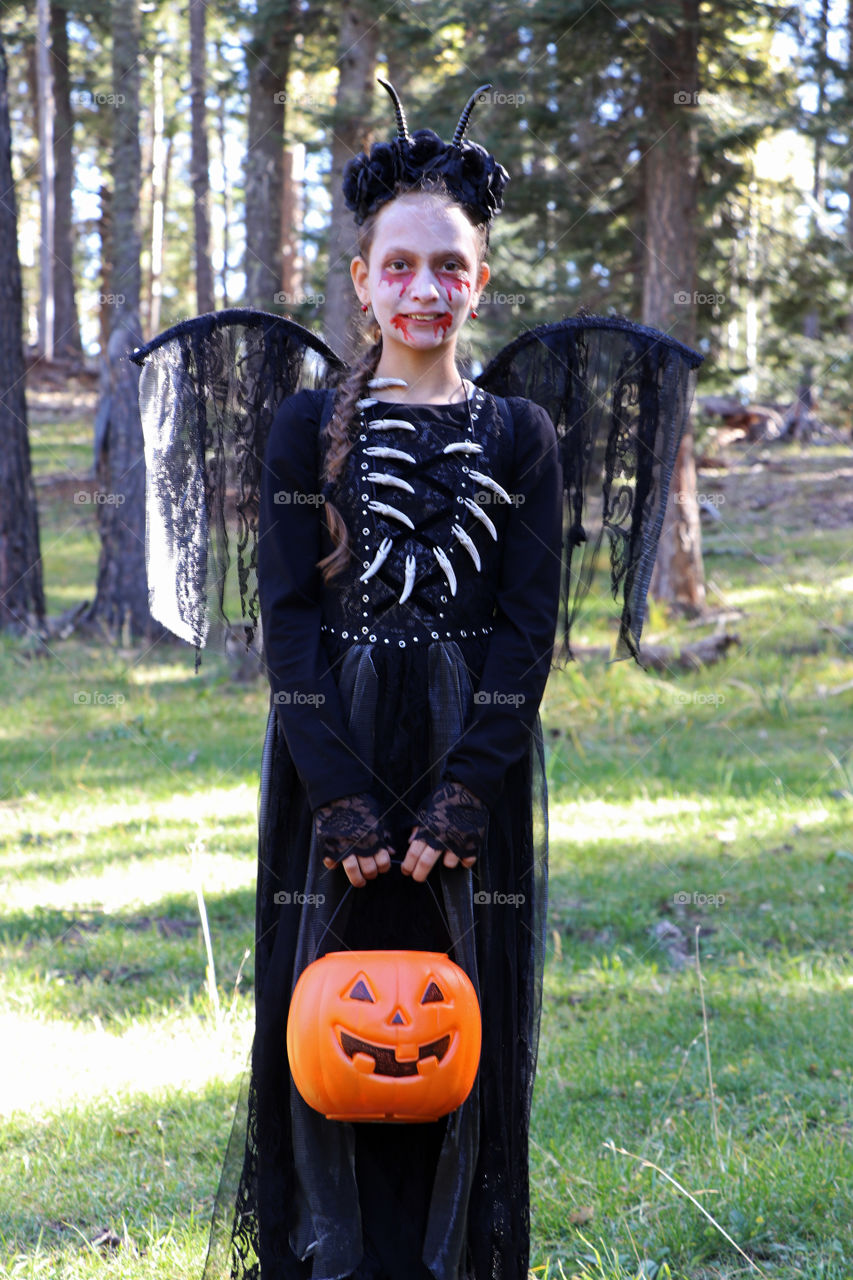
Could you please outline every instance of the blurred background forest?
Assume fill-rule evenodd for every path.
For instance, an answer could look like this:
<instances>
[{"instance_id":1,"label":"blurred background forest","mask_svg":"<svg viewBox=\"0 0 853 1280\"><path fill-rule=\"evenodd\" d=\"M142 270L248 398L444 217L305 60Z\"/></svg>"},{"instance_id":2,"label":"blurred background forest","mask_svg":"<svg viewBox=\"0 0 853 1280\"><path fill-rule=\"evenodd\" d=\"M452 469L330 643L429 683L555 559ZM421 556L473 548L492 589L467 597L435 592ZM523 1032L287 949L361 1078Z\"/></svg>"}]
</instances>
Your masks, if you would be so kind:
<instances>
[{"instance_id":1,"label":"blurred background forest","mask_svg":"<svg viewBox=\"0 0 853 1280\"><path fill-rule=\"evenodd\" d=\"M463 13L442 1L384 4L367 0L331 5L304 0L121 4L5 0L0 151L6 151L0 269L3 310L2 409L8 416L4 525L33 507L26 532L12 535L0 582L0 626L30 626L44 617L37 523L26 451L24 380L15 334L21 332L30 373L90 371L101 379L93 431L99 492L113 497L97 510L102 553L91 623L151 636L140 548L144 521L142 483L126 483L142 453L133 371L122 358L129 349L190 314L236 305L283 313L319 331L344 356L355 350L357 319L349 276L353 223L339 193L342 168L355 152L392 132L393 113L376 75L395 82L414 128L429 126L448 137L471 90L488 80L493 86L476 109L470 136L493 149L512 175L506 210L493 236L492 280L466 355L474 369L524 328L577 312L618 313L665 331L703 351L697 431L715 417L764 438L808 440L823 430L850 433L849 387L853 370L853 0L816 0L800 9L765 0L596 5L550 0L513 5L472 0ZM692 433L682 448L652 593L694 615L705 602Z\"/></svg>"}]
</instances>

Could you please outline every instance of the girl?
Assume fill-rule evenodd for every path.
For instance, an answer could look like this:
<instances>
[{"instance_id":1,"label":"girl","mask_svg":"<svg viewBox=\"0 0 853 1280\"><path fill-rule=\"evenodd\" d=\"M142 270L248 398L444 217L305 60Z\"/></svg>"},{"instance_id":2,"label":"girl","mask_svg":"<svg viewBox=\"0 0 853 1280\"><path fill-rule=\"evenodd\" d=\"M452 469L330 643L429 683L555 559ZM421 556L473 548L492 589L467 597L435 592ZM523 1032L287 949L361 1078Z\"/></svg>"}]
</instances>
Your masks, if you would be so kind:
<instances>
[{"instance_id":1,"label":"girl","mask_svg":"<svg viewBox=\"0 0 853 1280\"><path fill-rule=\"evenodd\" d=\"M490 276L486 258L490 220L500 210L506 173L482 148L463 140L473 95L450 144L425 129L410 137L395 94L399 137L350 162L343 186L358 227L358 251L350 271L363 311L374 313L376 339L336 391L301 391L281 404L272 427L262 480L258 572L265 654L273 698L262 773L256 953L256 1019L245 1153L227 1260L232 1276L279 1280L526 1280L529 1253L528 1126L537 1044L543 955L546 866L546 798L538 710L550 664L557 620L561 558L561 476L554 428L546 412L525 399L498 399L474 387L456 367L456 344ZM291 988L306 965L327 950L400 948L450 952L478 987L484 1041L477 1083L465 1104L441 1120L417 1125L330 1122L306 1105L292 1085L283 1048ZM221 1275L212 1248L206 1275Z\"/></svg>"}]
</instances>

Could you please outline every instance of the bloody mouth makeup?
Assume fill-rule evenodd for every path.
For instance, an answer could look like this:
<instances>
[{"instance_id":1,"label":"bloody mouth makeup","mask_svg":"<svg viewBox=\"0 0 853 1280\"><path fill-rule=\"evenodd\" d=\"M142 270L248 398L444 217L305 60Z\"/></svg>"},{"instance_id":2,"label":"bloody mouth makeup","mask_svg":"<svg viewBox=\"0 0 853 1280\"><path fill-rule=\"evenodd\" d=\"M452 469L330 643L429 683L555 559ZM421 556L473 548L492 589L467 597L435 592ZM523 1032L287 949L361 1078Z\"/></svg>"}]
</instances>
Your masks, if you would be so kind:
<instances>
[{"instance_id":1,"label":"bloody mouth makeup","mask_svg":"<svg viewBox=\"0 0 853 1280\"><path fill-rule=\"evenodd\" d=\"M453 318L449 312L445 312L421 319L409 314L396 313L391 320L391 325L400 331L405 340L412 341L413 335L410 331L409 326L431 324L435 337L443 337L452 324Z\"/></svg>"}]
</instances>

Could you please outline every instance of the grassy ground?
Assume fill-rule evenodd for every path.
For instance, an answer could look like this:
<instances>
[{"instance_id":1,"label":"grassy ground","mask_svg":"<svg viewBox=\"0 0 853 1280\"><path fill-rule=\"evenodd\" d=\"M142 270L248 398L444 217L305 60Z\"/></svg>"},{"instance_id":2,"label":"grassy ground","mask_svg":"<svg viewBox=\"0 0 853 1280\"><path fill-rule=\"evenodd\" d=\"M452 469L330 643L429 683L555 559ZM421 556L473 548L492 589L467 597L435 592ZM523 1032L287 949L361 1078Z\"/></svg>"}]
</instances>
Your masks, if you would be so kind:
<instances>
[{"instance_id":1,"label":"grassy ground","mask_svg":"<svg viewBox=\"0 0 853 1280\"><path fill-rule=\"evenodd\" d=\"M731 447L731 468L701 477L724 516L705 536L711 602L741 639L723 663L689 676L661 677L621 664L582 663L552 677L543 708L551 790L550 938L531 1151L533 1271L544 1280L764 1276L846 1280L853 1276L853 1159L851 1155L851 976L853 632L849 454L825 448L767 452ZM0 1275L179 1279L199 1276L211 1203L250 1035L255 806L266 697L262 687L231 682L225 661L211 654L195 677L191 652L165 643L148 652L105 650L75 638L55 644L48 659L8 637L0 645L0 687L7 710L0 732L0 972L0 1025L5 1049L0 1130ZM74 500L88 473L87 422L47 405L33 420L34 456L40 483L42 533L50 611L56 613L91 595L97 549L92 506ZM208 988L198 903L203 893L213 938L218 1009ZM681 644L703 630L670 631L654 612L646 636Z\"/></svg>"}]
</instances>

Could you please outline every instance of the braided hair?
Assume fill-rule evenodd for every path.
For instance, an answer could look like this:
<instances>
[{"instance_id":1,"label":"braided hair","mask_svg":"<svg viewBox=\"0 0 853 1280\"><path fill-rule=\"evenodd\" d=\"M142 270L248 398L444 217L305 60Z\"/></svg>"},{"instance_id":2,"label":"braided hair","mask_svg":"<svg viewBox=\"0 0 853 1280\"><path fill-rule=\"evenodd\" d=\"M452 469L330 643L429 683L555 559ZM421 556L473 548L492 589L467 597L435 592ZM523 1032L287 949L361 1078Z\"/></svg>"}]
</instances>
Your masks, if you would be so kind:
<instances>
[{"instance_id":1,"label":"braided hair","mask_svg":"<svg viewBox=\"0 0 853 1280\"><path fill-rule=\"evenodd\" d=\"M382 354L382 333L374 319L368 332L371 344L338 385L332 415L323 430L321 440L324 457L322 479L326 522L335 549L316 563L328 583L348 566L351 554L346 523L329 496L339 480L356 438L352 428L356 413L356 402L365 396ZM427 178L414 187L401 184L394 196L425 193L436 196L450 204L459 203L440 178ZM358 253L367 262L381 207L367 216L357 231ZM487 223L471 221L479 240L479 261L484 262L489 243ZM470 210L462 209L467 218L472 221Z\"/></svg>"}]
</instances>

